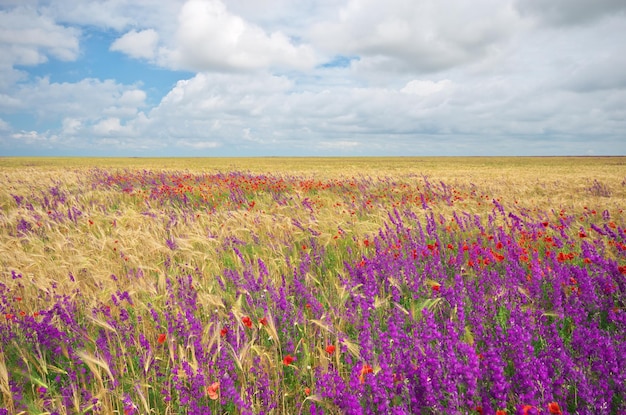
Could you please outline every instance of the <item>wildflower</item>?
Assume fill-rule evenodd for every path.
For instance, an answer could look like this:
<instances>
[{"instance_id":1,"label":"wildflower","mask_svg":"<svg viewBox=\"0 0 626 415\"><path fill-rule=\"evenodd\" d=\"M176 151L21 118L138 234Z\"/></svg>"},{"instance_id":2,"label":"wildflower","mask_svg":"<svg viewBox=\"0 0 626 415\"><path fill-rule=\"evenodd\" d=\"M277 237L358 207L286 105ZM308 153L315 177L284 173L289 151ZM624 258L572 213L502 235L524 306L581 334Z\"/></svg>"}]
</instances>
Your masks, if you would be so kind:
<instances>
[{"instance_id":1,"label":"wildflower","mask_svg":"<svg viewBox=\"0 0 626 415\"><path fill-rule=\"evenodd\" d=\"M440 290L440 284L434 284L432 287L433 292L439 292Z\"/></svg>"},{"instance_id":2,"label":"wildflower","mask_svg":"<svg viewBox=\"0 0 626 415\"><path fill-rule=\"evenodd\" d=\"M252 326L252 321L249 316L245 316L242 318L242 322L246 327L251 328Z\"/></svg>"},{"instance_id":3,"label":"wildflower","mask_svg":"<svg viewBox=\"0 0 626 415\"><path fill-rule=\"evenodd\" d=\"M325 348L325 351L329 354L333 354L335 352L336 348L334 345L330 344Z\"/></svg>"},{"instance_id":4,"label":"wildflower","mask_svg":"<svg viewBox=\"0 0 626 415\"><path fill-rule=\"evenodd\" d=\"M551 415L552 414L562 414L562 412L557 402L550 402L548 405L548 409Z\"/></svg>"},{"instance_id":5,"label":"wildflower","mask_svg":"<svg viewBox=\"0 0 626 415\"><path fill-rule=\"evenodd\" d=\"M167 337L166 334L162 333L158 335L157 341L159 344L163 344L166 340Z\"/></svg>"},{"instance_id":6,"label":"wildflower","mask_svg":"<svg viewBox=\"0 0 626 415\"><path fill-rule=\"evenodd\" d=\"M496 415L506 415L506 411L504 410L497 410L495 414Z\"/></svg>"},{"instance_id":7,"label":"wildflower","mask_svg":"<svg viewBox=\"0 0 626 415\"><path fill-rule=\"evenodd\" d=\"M363 365L360 372L359 379L359 380L362 385L365 381L365 375L368 374L373 373L373 368L367 363Z\"/></svg>"},{"instance_id":8,"label":"wildflower","mask_svg":"<svg viewBox=\"0 0 626 415\"><path fill-rule=\"evenodd\" d=\"M529 415L530 410L534 407L530 405L524 405L522 408L522 414L525 415Z\"/></svg>"},{"instance_id":9,"label":"wildflower","mask_svg":"<svg viewBox=\"0 0 626 415\"><path fill-rule=\"evenodd\" d=\"M225 337L228 332L228 328L224 327L220 330L220 335L221 337Z\"/></svg>"},{"instance_id":10,"label":"wildflower","mask_svg":"<svg viewBox=\"0 0 626 415\"><path fill-rule=\"evenodd\" d=\"M264 317L260 319L259 322L261 325L266 326L268 325L268 322L266 317Z\"/></svg>"},{"instance_id":11,"label":"wildflower","mask_svg":"<svg viewBox=\"0 0 626 415\"><path fill-rule=\"evenodd\" d=\"M212 400L217 400L218 398L218 394L220 386L220 382L214 382L206 388L206 390L208 397Z\"/></svg>"},{"instance_id":12,"label":"wildflower","mask_svg":"<svg viewBox=\"0 0 626 415\"><path fill-rule=\"evenodd\" d=\"M311 392L311 389L309 387L305 387L304 390L304 394L307 396L309 396Z\"/></svg>"},{"instance_id":13,"label":"wildflower","mask_svg":"<svg viewBox=\"0 0 626 415\"><path fill-rule=\"evenodd\" d=\"M295 358L289 354L288 354L284 357L283 362L283 364L287 366L292 364L295 360Z\"/></svg>"}]
</instances>

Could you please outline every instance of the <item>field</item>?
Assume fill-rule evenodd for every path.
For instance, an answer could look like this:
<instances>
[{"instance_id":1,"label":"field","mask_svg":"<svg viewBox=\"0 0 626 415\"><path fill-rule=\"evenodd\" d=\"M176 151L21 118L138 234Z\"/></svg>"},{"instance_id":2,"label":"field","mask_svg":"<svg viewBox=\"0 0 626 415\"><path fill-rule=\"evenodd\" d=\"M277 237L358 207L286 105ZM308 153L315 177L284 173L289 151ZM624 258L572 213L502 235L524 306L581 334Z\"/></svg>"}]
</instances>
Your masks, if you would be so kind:
<instances>
[{"instance_id":1,"label":"field","mask_svg":"<svg viewBox=\"0 0 626 415\"><path fill-rule=\"evenodd\" d=\"M0 158L0 414L624 414L626 406L626 157L585 158L404 158L106 159Z\"/></svg>"}]
</instances>

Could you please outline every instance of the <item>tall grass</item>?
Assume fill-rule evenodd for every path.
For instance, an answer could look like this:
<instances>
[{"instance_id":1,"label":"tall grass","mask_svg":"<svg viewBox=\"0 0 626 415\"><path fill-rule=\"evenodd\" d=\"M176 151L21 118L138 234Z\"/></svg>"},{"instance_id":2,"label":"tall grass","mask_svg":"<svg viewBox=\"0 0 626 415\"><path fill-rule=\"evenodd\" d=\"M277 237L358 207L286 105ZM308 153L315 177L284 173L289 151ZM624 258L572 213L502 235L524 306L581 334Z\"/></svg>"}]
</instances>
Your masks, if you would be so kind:
<instances>
[{"instance_id":1,"label":"tall grass","mask_svg":"<svg viewBox=\"0 0 626 415\"><path fill-rule=\"evenodd\" d=\"M0 193L0 260L2 268L0 291L0 404L6 413L294 414L445 413L621 413L626 411L626 303L626 240L623 209L625 197L623 159L406 159L100 160L1 159L3 182Z\"/></svg>"}]
</instances>

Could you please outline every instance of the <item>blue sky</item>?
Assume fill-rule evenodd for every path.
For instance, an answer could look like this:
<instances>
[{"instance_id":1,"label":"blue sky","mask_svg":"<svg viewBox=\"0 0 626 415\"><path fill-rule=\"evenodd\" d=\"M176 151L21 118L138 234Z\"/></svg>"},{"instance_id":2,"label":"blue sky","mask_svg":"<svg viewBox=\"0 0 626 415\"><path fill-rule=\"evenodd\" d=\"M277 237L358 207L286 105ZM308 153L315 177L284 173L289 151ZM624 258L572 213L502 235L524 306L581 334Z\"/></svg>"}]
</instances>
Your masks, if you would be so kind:
<instances>
[{"instance_id":1,"label":"blue sky","mask_svg":"<svg viewBox=\"0 0 626 415\"><path fill-rule=\"evenodd\" d=\"M626 3L620 0L303 0L166 0L0 0L0 155L169 156L298 156L455 155L626 155Z\"/></svg>"}]
</instances>

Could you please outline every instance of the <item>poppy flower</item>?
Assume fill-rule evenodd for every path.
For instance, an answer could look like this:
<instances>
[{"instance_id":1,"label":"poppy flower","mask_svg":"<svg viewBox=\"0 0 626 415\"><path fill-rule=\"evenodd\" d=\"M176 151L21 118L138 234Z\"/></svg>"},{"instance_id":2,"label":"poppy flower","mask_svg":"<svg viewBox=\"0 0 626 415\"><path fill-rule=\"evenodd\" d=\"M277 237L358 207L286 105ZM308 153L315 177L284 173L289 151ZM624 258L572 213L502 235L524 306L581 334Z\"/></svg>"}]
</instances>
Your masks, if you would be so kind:
<instances>
[{"instance_id":1,"label":"poppy flower","mask_svg":"<svg viewBox=\"0 0 626 415\"><path fill-rule=\"evenodd\" d=\"M362 385L365 381L365 375L368 374L373 373L373 368L369 365L367 364L368 363L364 364L360 371L359 380Z\"/></svg>"},{"instance_id":2,"label":"poppy flower","mask_svg":"<svg viewBox=\"0 0 626 415\"><path fill-rule=\"evenodd\" d=\"M495 414L496 415L506 415L506 414L505 410L497 410Z\"/></svg>"},{"instance_id":3,"label":"poppy flower","mask_svg":"<svg viewBox=\"0 0 626 415\"><path fill-rule=\"evenodd\" d=\"M325 349L325 351L329 354L333 354L335 352L336 348L334 345L330 344Z\"/></svg>"},{"instance_id":4,"label":"poppy flower","mask_svg":"<svg viewBox=\"0 0 626 415\"><path fill-rule=\"evenodd\" d=\"M309 387L305 387L304 390L304 394L307 396L309 396L311 392L311 391Z\"/></svg>"},{"instance_id":5,"label":"poppy flower","mask_svg":"<svg viewBox=\"0 0 626 415\"><path fill-rule=\"evenodd\" d=\"M162 333L158 335L157 341L159 344L163 344L166 340L167 338L166 334Z\"/></svg>"},{"instance_id":6,"label":"poppy flower","mask_svg":"<svg viewBox=\"0 0 626 415\"><path fill-rule=\"evenodd\" d=\"M522 408L522 414L525 415L529 415L530 410L534 407L530 405L524 405Z\"/></svg>"},{"instance_id":7,"label":"poppy flower","mask_svg":"<svg viewBox=\"0 0 626 415\"><path fill-rule=\"evenodd\" d=\"M221 337L225 337L228 332L228 328L224 327L220 330L220 335Z\"/></svg>"},{"instance_id":8,"label":"poppy flower","mask_svg":"<svg viewBox=\"0 0 626 415\"><path fill-rule=\"evenodd\" d=\"M266 317L264 317L260 319L259 322L261 325L266 326L268 325L268 322Z\"/></svg>"},{"instance_id":9,"label":"poppy flower","mask_svg":"<svg viewBox=\"0 0 626 415\"><path fill-rule=\"evenodd\" d=\"M285 356L283 360L283 364L287 366L291 364L295 361L295 358L289 354Z\"/></svg>"},{"instance_id":10,"label":"poppy flower","mask_svg":"<svg viewBox=\"0 0 626 415\"><path fill-rule=\"evenodd\" d=\"M218 395L220 384L219 382L214 382L206 388L206 390L208 397L212 400L216 400L218 399Z\"/></svg>"},{"instance_id":11,"label":"poppy flower","mask_svg":"<svg viewBox=\"0 0 626 415\"><path fill-rule=\"evenodd\" d=\"M252 326L252 321L249 316L245 316L242 318L242 322L246 327L251 328Z\"/></svg>"},{"instance_id":12,"label":"poppy flower","mask_svg":"<svg viewBox=\"0 0 626 415\"><path fill-rule=\"evenodd\" d=\"M548 409L551 415L552 414L562 414L562 412L557 402L550 402L548 405Z\"/></svg>"}]
</instances>

